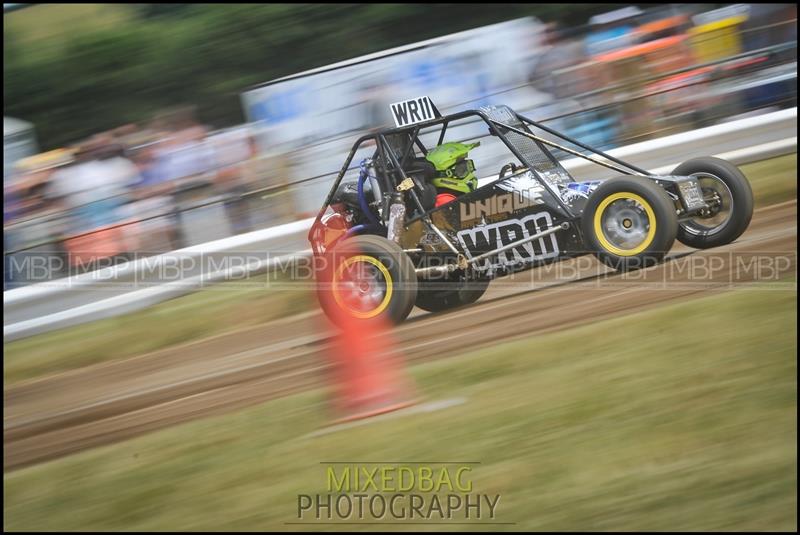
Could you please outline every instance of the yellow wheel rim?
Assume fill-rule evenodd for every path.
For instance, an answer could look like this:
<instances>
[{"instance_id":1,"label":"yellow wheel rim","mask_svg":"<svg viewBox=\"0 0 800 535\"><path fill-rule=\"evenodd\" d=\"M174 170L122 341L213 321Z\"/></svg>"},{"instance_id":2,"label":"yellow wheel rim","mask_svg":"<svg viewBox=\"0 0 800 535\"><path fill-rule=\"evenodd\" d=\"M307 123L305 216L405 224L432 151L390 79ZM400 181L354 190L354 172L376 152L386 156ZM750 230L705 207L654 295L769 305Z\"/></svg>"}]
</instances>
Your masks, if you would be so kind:
<instances>
[{"instance_id":1,"label":"yellow wheel rim","mask_svg":"<svg viewBox=\"0 0 800 535\"><path fill-rule=\"evenodd\" d=\"M597 208L594 215L594 230L596 238L602 247L608 252L616 255L625 257L634 256L646 250L652 244L656 231L656 219L654 211L649 203L643 198L636 194L628 192L621 192L610 195L603 199ZM649 227L645 236L639 243L630 248L624 248L614 244L608 239L603 223L603 216L609 206L613 203L621 200L626 200L633 201L644 209L648 219ZM620 226L626 229L630 229L633 223L628 219L624 219L620 222Z\"/></svg>"},{"instance_id":2,"label":"yellow wheel rim","mask_svg":"<svg viewBox=\"0 0 800 535\"><path fill-rule=\"evenodd\" d=\"M391 300L393 289L392 277L385 265L377 259L371 256L365 255L355 255L347 259L340 264L335 273L333 288L332 288L334 299L339 306L353 316L360 319L367 319L377 316L387 308ZM385 285L385 292L380 304L369 310L359 310L350 306L349 301L353 301L344 296L342 290L342 276L346 270L350 272L357 263L366 263L376 268L383 278ZM352 285L358 282L348 281ZM351 286L351 294L354 293Z\"/></svg>"}]
</instances>

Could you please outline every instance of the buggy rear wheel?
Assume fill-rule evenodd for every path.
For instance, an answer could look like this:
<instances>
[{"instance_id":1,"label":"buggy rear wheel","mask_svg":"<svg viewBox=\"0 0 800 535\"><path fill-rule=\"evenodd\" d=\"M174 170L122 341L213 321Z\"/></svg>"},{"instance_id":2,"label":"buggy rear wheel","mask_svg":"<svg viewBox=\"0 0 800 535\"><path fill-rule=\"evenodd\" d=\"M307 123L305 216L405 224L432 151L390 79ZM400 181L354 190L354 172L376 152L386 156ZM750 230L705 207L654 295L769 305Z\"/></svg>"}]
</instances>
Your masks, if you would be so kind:
<instances>
[{"instance_id":1,"label":"buggy rear wheel","mask_svg":"<svg viewBox=\"0 0 800 535\"><path fill-rule=\"evenodd\" d=\"M341 326L343 321L399 323L405 319L413 308L417 293L417 281L413 263L398 245L380 236L362 235L342 241L325 255L322 269L318 271L317 292L321 307L330 320Z\"/></svg>"},{"instance_id":2,"label":"buggy rear wheel","mask_svg":"<svg viewBox=\"0 0 800 535\"><path fill-rule=\"evenodd\" d=\"M582 218L582 228L586 244L602 262L617 270L626 271L648 267L661 261L673 244L677 234L677 216L674 204L664 190L652 181L641 177L624 176L607 180L594 191L587 201Z\"/></svg>"}]
</instances>

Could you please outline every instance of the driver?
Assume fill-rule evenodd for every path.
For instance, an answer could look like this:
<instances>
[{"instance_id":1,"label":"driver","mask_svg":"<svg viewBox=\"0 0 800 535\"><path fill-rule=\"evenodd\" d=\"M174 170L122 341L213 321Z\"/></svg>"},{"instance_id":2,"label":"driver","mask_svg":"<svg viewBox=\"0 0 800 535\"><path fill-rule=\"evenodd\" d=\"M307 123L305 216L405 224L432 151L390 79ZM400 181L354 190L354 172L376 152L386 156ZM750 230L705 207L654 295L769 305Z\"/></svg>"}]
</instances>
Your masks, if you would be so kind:
<instances>
[{"instance_id":1,"label":"driver","mask_svg":"<svg viewBox=\"0 0 800 535\"><path fill-rule=\"evenodd\" d=\"M467 158L469 151L479 146L480 142L466 144L455 142L442 144L429 152L425 159L434 166L436 173L431 182L437 189L435 208L454 200L459 196L474 191L478 186L478 180L475 174L474 162Z\"/></svg>"}]
</instances>

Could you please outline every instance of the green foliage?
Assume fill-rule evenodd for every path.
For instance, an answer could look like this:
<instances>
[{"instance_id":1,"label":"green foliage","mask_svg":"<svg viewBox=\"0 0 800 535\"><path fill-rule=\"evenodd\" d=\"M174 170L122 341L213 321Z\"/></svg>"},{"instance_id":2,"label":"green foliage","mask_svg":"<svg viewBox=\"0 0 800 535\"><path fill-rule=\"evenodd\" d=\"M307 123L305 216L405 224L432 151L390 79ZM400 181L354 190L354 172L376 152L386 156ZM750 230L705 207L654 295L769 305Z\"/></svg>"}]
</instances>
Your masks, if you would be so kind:
<instances>
[{"instance_id":1,"label":"green foliage","mask_svg":"<svg viewBox=\"0 0 800 535\"><path fill-rule=\"evenodd\" d=\"M157 4L135 4L134 7L138 16L144 19L147 19L161 17L177 17L181 16L193 6L191 4L159 3Z\"/></svg>"},{"instance_id":2,"label":"green foliage","mask_svg":"<svg viewBox=\"0 0 800 535\"><path fill-rule=\"evenodd\" d=\"M219 128L243 122L239 94L250 85L353 57L462 30L529 15L570 24L584 23L592 14L613 9L619 4L549 5L499 4L452 5L448 4L140 4L126 20L71 34L68 29L18 46L12 25L4 24L4 114L34 122L43 150L75 142L93 133L129 122L146 121L166 107L190 104L197 106L200 119ZM21 17L29 10L21 10L6 17ZM46 20L40 24L58 25L58 20ZM40 6L37 17L52 6Z\"/></svg>"}]
</instances>

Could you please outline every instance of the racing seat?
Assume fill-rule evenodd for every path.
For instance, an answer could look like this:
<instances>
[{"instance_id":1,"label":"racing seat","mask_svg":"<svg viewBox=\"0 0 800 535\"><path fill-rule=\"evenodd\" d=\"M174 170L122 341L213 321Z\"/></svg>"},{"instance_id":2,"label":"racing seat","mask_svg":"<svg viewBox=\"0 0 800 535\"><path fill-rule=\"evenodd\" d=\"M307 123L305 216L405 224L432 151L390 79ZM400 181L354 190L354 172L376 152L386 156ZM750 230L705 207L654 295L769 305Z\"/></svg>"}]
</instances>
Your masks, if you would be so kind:
<instances>
[{"instance_id":1,"label":"racing seat","mask_svg":"<svg viewBox=\"0 0 800 535\"><path fill-rule=\"evenodd\" d=\"M428 211L435 207L437 189L431 182L436 176L435 166L424 158L413 158L403 169L407 176L412 177L421 190L419 195L422 206Z\"/></svg>"},{"instance_id":2,"label":"racing seat","mask_svg":"<svg viewBox=\"0 0 800 535\"><path fill-rule=\"evenodd\" d=\"M435 167L423 157L413 157L416 153L408 153L414 150L411 146L414 142L411 133L404 132L385 135L389 147L393 152L398 161L402 161L405 155L406 159L403 165L403 170L406 175L412 178L418 187L417 192L425 212L434 208L437 192L436 188L431 182L436 176ZM416 212L419 210L414 203L408 203L409 212Z\"/></svg>"}]
</instances>

